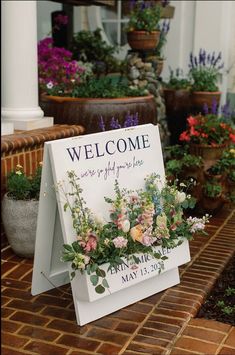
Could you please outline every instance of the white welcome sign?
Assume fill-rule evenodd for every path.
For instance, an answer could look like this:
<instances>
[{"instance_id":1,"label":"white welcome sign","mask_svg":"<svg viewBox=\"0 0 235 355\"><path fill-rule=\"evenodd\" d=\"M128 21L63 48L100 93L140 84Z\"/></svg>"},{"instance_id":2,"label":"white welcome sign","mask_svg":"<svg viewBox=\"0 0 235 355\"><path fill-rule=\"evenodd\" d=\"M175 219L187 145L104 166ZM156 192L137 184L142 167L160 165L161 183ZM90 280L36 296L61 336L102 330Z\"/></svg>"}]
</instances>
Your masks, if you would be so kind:
<instances>
[{"instance_id":1,"label":"white welcome sign","mask_svg":"<svg viewBox=\"0 0 235 355\"><path fill-rule=\"evenodd\" d=\"M35 295L70 282L68 265L60 261L63 243L71 244L76 238L75 232L73 228L71 215L64 211L63 207L65 202L59 193L55 192L53 185L63 181L66 187L68 180L67 172L73 170L79 178L79 184L83 190L82 194L87 206L96 214L102 214L105 219L109 217L108 204L104 201L104 196L113 198L115 178L119 180L119 186L134 190L144 187L144 177L155 172L164 180L164 167L158 127L151 124L93 134L69 138L45 143L40 199L32 285L32 294ZM109 288L104 295L97 294L86 275L77 274L71 283L77 321L79 325L85 324L179 283L178 266L190 260L188 244L186 240L181 246L169 251L161 249L161 253L169 253L170 258L164 261L164 269L159 275L160 264L156 261L143 254L138 256L142 259L136 270L131 268L127 260L120 270L109 270L107 277Z\"/></svg>"}]
</instances>

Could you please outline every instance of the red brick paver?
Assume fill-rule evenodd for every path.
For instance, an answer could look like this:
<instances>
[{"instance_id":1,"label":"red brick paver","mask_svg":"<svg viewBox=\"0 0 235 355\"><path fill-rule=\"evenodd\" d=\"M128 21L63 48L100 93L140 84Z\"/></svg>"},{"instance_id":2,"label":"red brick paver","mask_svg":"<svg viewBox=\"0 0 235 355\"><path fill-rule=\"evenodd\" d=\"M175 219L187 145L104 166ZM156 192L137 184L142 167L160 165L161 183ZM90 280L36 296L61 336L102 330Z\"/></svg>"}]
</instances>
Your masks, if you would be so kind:
<instances>
[{"instance_id":1,"label":"red brick paver","mask_svg":"<svg viewBox=\"0 0 235 355\"><path fill-rule=\"evenodd\" d=\"M235 248L235 211L231 209L225 209L212 219L207 228L209 237L196 237L190 244L191 262L180 267L181 280L180 284L127 307L103 318L81 327L76 324L73 302L71 294L70 285L66 285L61 288L65 293L55 289L36 296L30 296L33 261L21 258L13 254L9 246L2 249L2 355L31 355L35 354L46 355L86 355L90 354L111 355L144 355L148 354L181 355L231 355L235 354L235 328L230 325L211 320L194 318L207 295L226 264L231 257Z\"/></svg>"}]
</instances>

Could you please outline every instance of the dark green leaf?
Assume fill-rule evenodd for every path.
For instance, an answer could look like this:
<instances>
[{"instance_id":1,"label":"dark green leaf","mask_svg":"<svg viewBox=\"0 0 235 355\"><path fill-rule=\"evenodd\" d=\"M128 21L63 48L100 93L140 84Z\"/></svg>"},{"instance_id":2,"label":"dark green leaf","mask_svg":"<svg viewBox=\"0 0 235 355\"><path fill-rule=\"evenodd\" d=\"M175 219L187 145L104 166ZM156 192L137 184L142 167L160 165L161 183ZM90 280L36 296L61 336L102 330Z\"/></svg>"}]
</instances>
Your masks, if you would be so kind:
<instances>
[{"instance_id":1,"label":"dark green leaf","mask_svg":"<svg viewBox=\"0 0 235 355\"><path fill-rule=\"evenodd\" d=\"M97 285L99 286L96 286L95 291L99 294L101 294L105 292L105 288L101 285Z\"/></svg>"},{"instance_id":2,"label":"dark green leaf","mask_svg":"<svg viewBox=\"0 0 235 355\"><path fill-rule=\"evenodd\" d=\"M103 277L103 279L106 275L105 271L99 268L96 270L97 277L98 276Z\"/></svg>"}]
</instances>

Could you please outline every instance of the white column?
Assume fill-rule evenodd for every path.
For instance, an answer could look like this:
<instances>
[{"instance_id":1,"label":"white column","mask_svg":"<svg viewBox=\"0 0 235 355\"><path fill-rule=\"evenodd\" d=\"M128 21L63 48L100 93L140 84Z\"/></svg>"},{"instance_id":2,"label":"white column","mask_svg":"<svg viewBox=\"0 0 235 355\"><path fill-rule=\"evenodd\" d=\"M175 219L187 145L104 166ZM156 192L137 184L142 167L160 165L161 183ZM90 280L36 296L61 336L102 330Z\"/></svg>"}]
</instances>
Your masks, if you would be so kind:
<instances>
[{"instance_id":1,"label":"white column","mask_svg":"<svg viewBox=\"0 0 235 355\"><path fill-rule=\"evenodd\" d=\"M38 77L37 54L37 32L36 9L36 1L11 1L5 0L1 2L2 12L2 84L2 110L1 114L3 123L13 123L15 129L29 130L37 128L52 126L53 122L53 118L43 118L44 114L38 104Z\"/></svg>"}]
</instances>

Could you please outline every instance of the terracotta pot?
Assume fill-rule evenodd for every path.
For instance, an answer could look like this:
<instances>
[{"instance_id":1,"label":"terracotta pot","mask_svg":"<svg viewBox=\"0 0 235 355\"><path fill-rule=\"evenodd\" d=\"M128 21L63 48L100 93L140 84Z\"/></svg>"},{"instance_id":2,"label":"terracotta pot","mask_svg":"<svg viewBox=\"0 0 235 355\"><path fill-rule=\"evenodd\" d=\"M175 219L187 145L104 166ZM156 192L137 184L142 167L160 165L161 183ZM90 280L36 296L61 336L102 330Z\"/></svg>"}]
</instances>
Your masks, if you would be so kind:
<instances>
[{"instance_id":1,"label":"terracotta pot","mask_svg":"<svg viewBox=\"0 0 235 355\"><path fill-rule=\"evenodd\" d=\"M85 128L85 133L93 133L101 131L99 124L101 115L102 116L107 130L110 129L109 125L112 118L118 119L119 123L123 126L127 113L134 114L138 113L139 125L149 123L157 124L157 114L155 101L153 95L147 95L149 96L117 98L112 99L104 98L78 98L64 97L48 96L41 98L40 104L46 116L54 116L54 124L79 124Z\"/></svg>"},{"instance_id":2,"label":"terracotta pot","mask_svg":"<svg viewBox=\"0 0 235 355\"><path fill-rule=\"evenodd\" d=\"M227 148L227 144L220 144L213 146L209 145L197 144L190 143L189 146L190 154L203 157L205 169L206 170L212 166L217 160L221 158L223 151Z\"/></svg>"},{"instance_id":3,"label":"terracotta pot","mask_svg":"<svg viewBox=\"0 0 235 355\"><path fill-rule=\"evenodd\" d=\"M142 51L146 50L155 49L158 44L160 36L160 31L154 31L150 32L144 31L131 31L127 33L127 39L128 43L133 50L142 50Z\"/></svg>"},{"instance_id":4,"label":"terracotta pot","mask_svg":"<svg viewBox=\"0 0 235 355\"><path fill-rule=\"evenodd\" d=\"M207 105L209 109L210 110L212 106L213 100L216 100L217 104L219 105L221 94L221 92L209 92L195 91L193 92L192 93L192 108L194 113L203 113L203 110L204 104L208 104Z\"/></svg>"}]
</instances>

